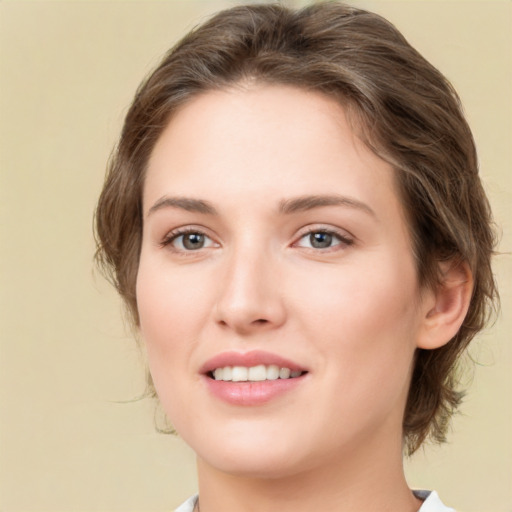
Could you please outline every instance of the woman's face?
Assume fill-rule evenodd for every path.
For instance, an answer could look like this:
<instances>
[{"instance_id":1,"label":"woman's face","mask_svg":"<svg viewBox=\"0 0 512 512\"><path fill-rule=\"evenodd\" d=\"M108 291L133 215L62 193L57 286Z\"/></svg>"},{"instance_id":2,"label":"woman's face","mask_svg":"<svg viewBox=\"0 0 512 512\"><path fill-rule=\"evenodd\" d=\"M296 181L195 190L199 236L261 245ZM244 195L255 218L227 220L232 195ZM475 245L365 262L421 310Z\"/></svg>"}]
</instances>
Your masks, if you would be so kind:
<instances>
[{"instance_id":1,"label":"woman's face","mask_svg":"<svg viewBox=\"0 0 512 512\"><path fill-rule=\"evenodd\" d=\"M375 156L353 133L339 104L322 95L283 86L255 86L206 93L191 101L175 115L152 151L144 191L144 231L137 285L140 328L147 347L148 360L155 387L172 424L204 464L220 470L244 475L273 476L289 474L334 461L346 460L378 446L400 446L402 420L415 347L422 333L423 309L408 230L390 166Z\"/></svg>"}]
</instances>

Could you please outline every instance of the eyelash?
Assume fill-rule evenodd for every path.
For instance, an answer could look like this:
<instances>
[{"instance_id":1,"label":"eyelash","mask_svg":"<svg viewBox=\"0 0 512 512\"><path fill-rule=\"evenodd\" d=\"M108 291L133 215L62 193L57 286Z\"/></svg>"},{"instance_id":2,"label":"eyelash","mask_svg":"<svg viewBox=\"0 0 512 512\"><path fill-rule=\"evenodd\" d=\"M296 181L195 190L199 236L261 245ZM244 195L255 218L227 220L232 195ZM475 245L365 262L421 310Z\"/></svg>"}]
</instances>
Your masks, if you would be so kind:
<instances>
[{"instance_id":1,"label":"eyelash","mask_svg":"<svg viewBox=\"0 0 512 512\"><path fill-rule=\"evenodd\" d=\"M206 239L213 241L203 230L196 228L180 228L169 232L159 244L162 247L170 247L176 252L181 254L192 253L196 252L205 247L194 250L181 249L173 247L172 245L178 238L183 237L188 234L194 234L202 236Z\"/></svg>"},{"instance_id":2,"label":"eyelash","mask_svg":"<svg viewBox=\"0 0 512 512\"><path fill-rule=\"evenodd\" d=\"M318 227L319 228L309 228L299 236L298 240L292 245L299 246L300 241L315 234L321 234L330 236L339 242L324 248L306 247L302 248L317 252L327 252L332 250L336 250L336 247L341 246L347 247L354 244L354 239L349 236L345 233L341 233L335 229Z\"/></svg>"},{"instance_id":3,"label":"eyelash","mask_svg":"<svg viewBox=\"0 0 512 512\"><path fill-rule=\"evenodd\" d=\"M291 245L300 248L299 242L307 237L316 234L321 234L330 236L339 242L324 248L307 247L301 246L305 249L317 252L327 252L341 245L346 247L354 244L354 239L333 229L323 228L311 228L300 234L296 242ZM162 247L169 247L175 252L180 254L189 255L209 247L201 247L195 250L191 249L178 248L171 246L175 241L188 234L194 234L202 236L206 239L210 240L214 245L215 243L203 230L195 228L182 228L169 232L159 244Z\"/></svg>"}]
</instances>

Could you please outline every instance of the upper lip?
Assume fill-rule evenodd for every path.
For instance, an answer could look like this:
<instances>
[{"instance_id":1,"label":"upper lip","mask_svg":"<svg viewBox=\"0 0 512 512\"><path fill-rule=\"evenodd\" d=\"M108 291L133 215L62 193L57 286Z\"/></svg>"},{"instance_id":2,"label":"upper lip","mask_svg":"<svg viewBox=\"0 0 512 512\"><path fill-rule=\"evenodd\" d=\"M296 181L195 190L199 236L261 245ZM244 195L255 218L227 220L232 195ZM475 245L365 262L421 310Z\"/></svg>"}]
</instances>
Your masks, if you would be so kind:
<instances>
[{"instance_id":1,"label":"upper lip","mask_svg":"<svg viewBox=\"0 0 512 512\"><path fill-rule=\"evenodd\" d=\"M288 368L293 371L307 371L307 369L296 363L279 355L264 351L256 350L242 353L242 352L229 351L221 353L213 357L204 363L200 369L201 373L206 374L215 370L215 369L230 366L238 366L251 367L261 365L275 365L281 368Z\"/></svg>"}]
</instances>

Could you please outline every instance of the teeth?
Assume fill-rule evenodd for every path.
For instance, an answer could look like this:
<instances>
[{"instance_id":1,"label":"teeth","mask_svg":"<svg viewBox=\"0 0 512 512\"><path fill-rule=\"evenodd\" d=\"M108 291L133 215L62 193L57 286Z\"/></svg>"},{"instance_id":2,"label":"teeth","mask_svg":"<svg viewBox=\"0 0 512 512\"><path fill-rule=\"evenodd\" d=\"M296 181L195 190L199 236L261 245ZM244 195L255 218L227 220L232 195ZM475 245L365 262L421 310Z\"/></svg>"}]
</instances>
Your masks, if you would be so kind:
<instances>
[{"instance_id":1,"label":"teeth","mask_svg":"<svg viewBox=\"0 0 512 512\"><path fill-rule=\"evenodd\" d=\"M281 368L276 365L259 365L248 368L241 366L228 366L220 368L216 368L212 373L215 380L231 381L238 382L244 382L249 381L254 382L268 380L286 379L299 377L304 372L300 371L292 371L288 368L283 367Z\"/></svg>"},{"instance_id":2,"label":"teeth","mask_svg":"<svg viewBox=\"0 0 512 512\"><path fill-rule=\"evenodd\" d=\"M246 380L255 381L262 381L266 380L267 376L267 373L265 365L257 365L259 366L250 367L248 371L248 379Z\"/></svg>"},{"instance_id":3,"label":"teeth","mask_svg":"<svg viewBox=\"0 0 512 512\"><path fill-rule=\"evenodd\" d=\"M239 366L236 366L232 368L232 380L235 381L247 381L248 379L248 368Z\"/></svg>"},{"instance_id":4,"label":"teeth","mask_svg":"<svg viewBox=\"0 0 512 512\"><path fill-rule=\"evenodd\" d=\"M289 378L291 374L291 370L288 368L281 368L279 372L279 378L284 379L285 379Z\"/></svg>"},{"instance_id":5,"label":"teeth","mask_svg":"<svg viewBox=\"0 0 512 512\"><path fill-rule=\"evenodd\" d=\"M274 365L271 365L267 367L267 380L277 380L279 377L279 367Z\"/></svg>"}]
</instances>

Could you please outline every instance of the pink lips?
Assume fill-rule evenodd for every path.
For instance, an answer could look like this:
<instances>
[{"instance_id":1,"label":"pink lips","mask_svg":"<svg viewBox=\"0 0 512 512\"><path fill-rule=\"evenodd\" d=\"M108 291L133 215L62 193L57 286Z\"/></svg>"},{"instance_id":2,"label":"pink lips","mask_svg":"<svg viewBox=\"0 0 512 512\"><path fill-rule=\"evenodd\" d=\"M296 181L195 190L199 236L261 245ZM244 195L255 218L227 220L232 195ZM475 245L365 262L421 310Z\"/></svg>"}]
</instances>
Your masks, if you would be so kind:
<instances>
[{"instance_id":1,"label":"pink lips","mask_svg":"<svg viewBox=\"0 0 512 512\"><path fill-rule=\"evenodd\" d=\"M252 351L247 353L227 352L218 355L210 359L201 367L200 371L203 375L205 383L208 389L214 396L231 405L246 406L263 405L296 388L303 382L307 374L295 378L271 380L255 382L236 382L211 379L210 373L217 368L222 368L228 366L241 366L250 367L260 365L274 365L287 368L293 371L307 371L307 369L289 360L268 352L260 351Z\"/></svg>"}]
</instances>

